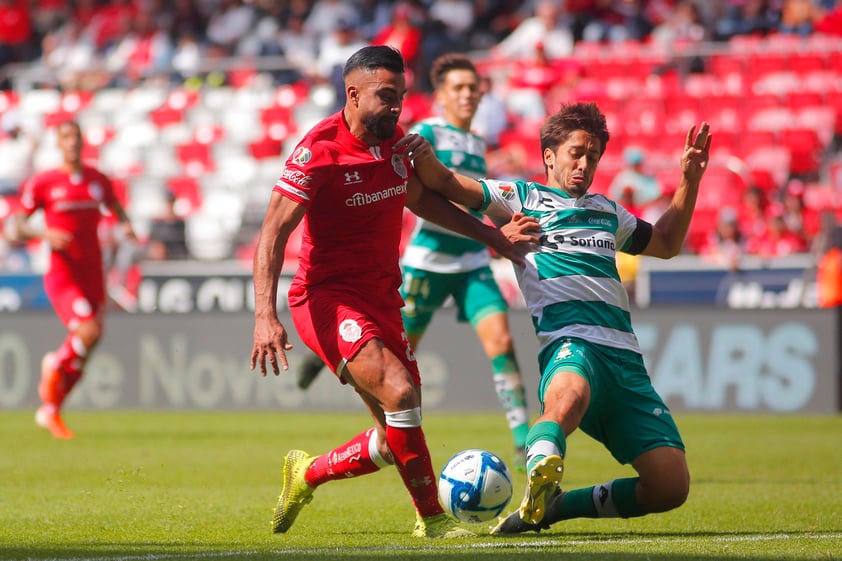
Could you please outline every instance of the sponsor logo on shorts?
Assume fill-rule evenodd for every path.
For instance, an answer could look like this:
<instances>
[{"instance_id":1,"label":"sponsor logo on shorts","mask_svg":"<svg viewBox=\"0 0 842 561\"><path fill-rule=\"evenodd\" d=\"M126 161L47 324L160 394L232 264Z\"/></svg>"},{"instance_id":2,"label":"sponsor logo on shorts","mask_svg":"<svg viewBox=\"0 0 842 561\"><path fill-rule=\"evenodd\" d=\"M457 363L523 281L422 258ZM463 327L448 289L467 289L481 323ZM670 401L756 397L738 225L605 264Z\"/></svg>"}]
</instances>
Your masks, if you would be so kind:
<instances>
[{"instance_id":1,"label":"sponsor logo on shorts","mask_svg":"<svg viewBox=\"0 0 842 561\"><path fill-rule=\"evenodd\" d=\"M570 348L570 342L563 344L559 350L555 357L555 361L560 361L572 357L573 353Z\"/></svg>"},{"instance_id":2,"label":"sponsor logo on shorts","mask_svg":"<svg viewBox=\"0 0 842 561\"><path fill-rule=\"evenodd\" d=\"M350 343L358 341L361 337L362 333L361 328L355 320L346 319L339 325L339 333L343 340Z\"/></svg>"},{"instance_id":3,"label":"sponsor logo on shorts","mask_svg":"<svg viewBox=\"0 0 842 561\"><path fill-rule=\"evenodd\" d=\"M291 160L301 165L308 163L312 158L312 152L308 149L304 147L298 147L295 151L291 157Z\"/></svg>"}]
</instances>

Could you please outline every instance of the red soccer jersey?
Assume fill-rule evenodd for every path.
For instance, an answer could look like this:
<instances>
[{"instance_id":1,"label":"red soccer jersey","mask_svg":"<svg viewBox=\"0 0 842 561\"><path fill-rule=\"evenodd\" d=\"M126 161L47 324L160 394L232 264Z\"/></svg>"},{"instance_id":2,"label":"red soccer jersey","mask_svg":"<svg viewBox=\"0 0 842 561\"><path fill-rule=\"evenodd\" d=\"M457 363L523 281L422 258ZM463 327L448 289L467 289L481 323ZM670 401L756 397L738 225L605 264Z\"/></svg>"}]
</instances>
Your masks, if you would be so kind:
<instances>
[{"instance_id":1,"label":"red soccer jersey","mask_svg":"<svg viewBox=\"0 0 842 561\"><path fill-rule=\"evenodd\" d=\"M393 151L394 143L405 134L399 127L392 138L375 146L370 146L352 135L340 111L320 122L303 138L287 161L274 190L307 207L298 269L289 292L289 304L295 305L304 301L311 285L352 291L383 306L403 305L398 290L400 285L399 252L403 211L411 168L403 156Z\"/></svg>"},{"instance_id":2,"label":"red soccer jersey","mask_svg":"<svg viewBox=\"0 0 842 561\"><path fill-rule=\"evenodd\" d=\"M43 209L46 226L72 233L72 239L66 251L51 251L50 271L61 269L75 271L102 271L102 259L98 231L102 205L110 206L116 197L110 180L96 169L84 165L81 173L72 174L58 169L37 174L25 182L22 188L21 203L25 212L29 215L39 209Z\"/></svg>"}]
</instances>

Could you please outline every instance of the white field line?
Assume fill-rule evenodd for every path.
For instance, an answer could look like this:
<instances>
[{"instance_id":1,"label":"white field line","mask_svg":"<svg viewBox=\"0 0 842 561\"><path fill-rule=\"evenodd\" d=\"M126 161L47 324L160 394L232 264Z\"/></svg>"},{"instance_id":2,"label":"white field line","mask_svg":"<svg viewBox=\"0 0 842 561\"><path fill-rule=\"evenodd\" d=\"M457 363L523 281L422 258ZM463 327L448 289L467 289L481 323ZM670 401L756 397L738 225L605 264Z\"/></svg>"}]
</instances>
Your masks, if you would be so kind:
<instances>
[{"instance_id":1,"label":"white field line","mask_svg":"<svg viewBox=\"0 0 842 561\"><path fill-rule=\"evenodd\" d=\"M823 534L777 533L714 537L702 536L697 538L675 537L576 540L556 539L537 539L525 541L497 540L470 544L452 543L413 547L400 546L364 547L353 548L343 547L341 553L360 552L410 551L438 549L447 550L459 549L463 550L480 549L542 549L551 547L611 544L628 545L659 542L680 543L690 543L699 541L732 543L766 541L783 541L795 539L842 539L842 534ZM160 561L186 559L200 557L204 559L215 558L224 559L228 557L245 557L263 555L284 555L300 553L312 554L325 553L340 553L336 548L291 548L255 551L245 550L216 551L212 552L145 554L139 555L82 557L32 558L27 561Z\"/></svg>"}]
</instances>

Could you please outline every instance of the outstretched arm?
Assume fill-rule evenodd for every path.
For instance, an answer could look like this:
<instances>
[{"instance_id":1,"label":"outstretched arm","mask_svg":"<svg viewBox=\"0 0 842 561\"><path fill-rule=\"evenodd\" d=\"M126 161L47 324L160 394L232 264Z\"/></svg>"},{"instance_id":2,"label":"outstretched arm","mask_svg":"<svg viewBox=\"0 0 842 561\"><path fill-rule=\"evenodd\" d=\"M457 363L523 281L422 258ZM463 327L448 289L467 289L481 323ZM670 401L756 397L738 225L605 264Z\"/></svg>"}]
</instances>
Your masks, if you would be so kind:
<instances>
[{"instance_id":1,"label":"outstretched arm","mask_svg":"<svg viewBox=\"0 0 842 561\"><path fill-rule=\"evenodd\" d=\"M477 209L484 203L484 195L482 186L477 180L458 174L449 169L438 160L430 143L422 136L415 134L409 134L396 143L396 149L403 147L407 155L412 162L417 177L425 187L439 193L449 200L473 209Z\"/></svg>"},{"instance_id":2,"label":"outstretched arm","mask_svg":"<svg viewBox=\"0 0 842 561\"><path fill-rule=\"evenodd\" d=\"M531 236L527 234L521 236L513 229L505 233L475 218L450 202L438 193L426 188L415 178L411 178L408 187L407 207L415 214L423 218L455 232L471 238L488 246L500 255L510 259L517 264L522 264L522 248L517 247L517 243L531 241Z\"/></svg>"},{"instance_id":3,"label":"outstretched arm","mask_svg":"<svg viewBox=\"0 0 842 561\"><path fill-rule=\"evenodd\" d=\"M255 324L250 366L253 371L257 364L263 377L267 374L266 361L267 357L276 376L280 373L279 364L285 370L289 369L285 351L292 349L285 329L277 317L277 294L279 277L283 264L285 247L291 234L306 212L305 207L278 193L273 191L259 236L253 264L253 271L255 295Z\"/></svg>"},{"instance_id":4,"label":"outstretched arm","mask_svg":"<svg viewBox=\"0 0 842 561\"><path fill-rule=\"evenodd\" d=\"M680 252L689 228L695 206L701 179L707 167L712 136L707 122L702 122L697 134L695 125L690 128L686 137L685 147L681 160L682 175L676 192L669 207L653 226L652 236L642 254L666 259L675 256Z\"/></svg>"}]
</instances>

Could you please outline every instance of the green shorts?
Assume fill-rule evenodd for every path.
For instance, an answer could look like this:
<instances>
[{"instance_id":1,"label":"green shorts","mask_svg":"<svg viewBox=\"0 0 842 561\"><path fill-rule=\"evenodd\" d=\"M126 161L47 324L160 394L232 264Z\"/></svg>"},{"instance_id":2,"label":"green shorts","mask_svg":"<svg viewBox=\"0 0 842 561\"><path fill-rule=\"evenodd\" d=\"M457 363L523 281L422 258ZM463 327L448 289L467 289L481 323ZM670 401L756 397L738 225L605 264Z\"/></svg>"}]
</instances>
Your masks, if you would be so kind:
<instances>
[{"instance_id":1,"label":"green shorts","mask_svg":"<svg viewBox=\"0 0 842 561\"><path fill-rule=\"evenodd\" d=\"M458 309L457 318L460 322L468 321L475 328L479 321L494 313L506 313L507 305L489 266L462 273L437 273L410 267L404 267L401 295L406 303L402 311L406 333L412 335L423 334L430 322L435 311L443 306L448 297L452 296Z\"/></svg>"},{"instance_id":2,"label":"green shorts","mask_svg":"<svg viewBox=\"0 0 842 561\"><path fill-rule=\"evenodd\" d=\"M542 376L539 388L539 399L543 410L545 392L553 376L560 371L574 372L585 378L590 385L591 399L580 426L583 431L604 445L620 464L629 464L642 453L661 446L668 446L685 449L678 430L668 408L653 387L645 368L642 356L636 352L599 345L575 338L562 338L539 355Z\"/></svg>"}]
</instances>

